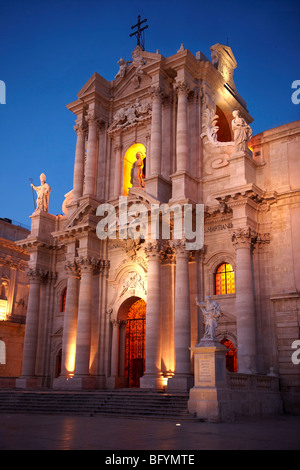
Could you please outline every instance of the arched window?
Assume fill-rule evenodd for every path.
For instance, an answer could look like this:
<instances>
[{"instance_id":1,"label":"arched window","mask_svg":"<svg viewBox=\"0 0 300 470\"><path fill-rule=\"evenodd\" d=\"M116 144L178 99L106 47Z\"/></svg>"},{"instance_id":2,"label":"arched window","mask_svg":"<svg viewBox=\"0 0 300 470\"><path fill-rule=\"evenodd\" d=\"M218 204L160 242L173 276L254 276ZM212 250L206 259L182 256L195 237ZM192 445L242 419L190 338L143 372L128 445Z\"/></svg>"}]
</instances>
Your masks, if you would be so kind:
<instances>
[{"instance_id":1,"label":"arched window","mask_svg":"<svg viewBox=\"0 0 300 470\"><path fill-rule=\"evenodd\" d=\"M61 312L65 312L66 299L67 293L67 288L65 288L62 293L61 297L61 301L60 310Z\"/></svg>"},{"instance_id":2,"label":"arched window","mask_svg":"<svg viewBox=\"0 0 300 470\"><path fill-rule=\"evenodd\" d=\"M231 294L235 293L235 282L234 273L233 269L231 265L227 263L222 263L217 269L217 270L215 274L215 291L216 295Z\"/></svg>"},{"instance_id":3,"label":"arched window","mask_svg":"<svg viewBox=\"0 0 300 470\"><path fill-rule=\"evenodd\" d=\"M220 342L227 348L226 357L226 369L231 372L237 372L237 351L234 345L231 341L226 338L225 338Z\"/></svg>"},{"instance_id":4,"label":"arched window","mask_svg":"<svg viewBox=\"0 0 300 470\"><path fill-rule=\"evenodd\" d=\"M0 340L0 364L6 364L6 346L4 341L2 340Z\"/></svg>"}]
</instances>

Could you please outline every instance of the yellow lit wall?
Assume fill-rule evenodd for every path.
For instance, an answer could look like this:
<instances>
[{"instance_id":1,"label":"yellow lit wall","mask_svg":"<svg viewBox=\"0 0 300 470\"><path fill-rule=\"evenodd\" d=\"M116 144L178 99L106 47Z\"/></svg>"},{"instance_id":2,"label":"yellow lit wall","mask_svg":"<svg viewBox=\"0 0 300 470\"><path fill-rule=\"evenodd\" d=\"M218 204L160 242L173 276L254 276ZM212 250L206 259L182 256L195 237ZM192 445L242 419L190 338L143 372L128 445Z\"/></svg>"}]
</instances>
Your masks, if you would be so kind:
<instances>
[{"instance_id":1,"label":"yellow lit wall","mask_svg":"<svg viewBox=\"0 0 300 470\"><path fill-rule=\"evenodd\" d=\"M143 160L146 156L146 151L145 146L139 143L135 143L128 149L124 157L123 176L123 196L128 196L128 191L131 186L132 186L130 182L131 180L131 171L133 163L136 161L136 153L139 152L142 154L142 158Z\"/></svg>"}]
</instances>

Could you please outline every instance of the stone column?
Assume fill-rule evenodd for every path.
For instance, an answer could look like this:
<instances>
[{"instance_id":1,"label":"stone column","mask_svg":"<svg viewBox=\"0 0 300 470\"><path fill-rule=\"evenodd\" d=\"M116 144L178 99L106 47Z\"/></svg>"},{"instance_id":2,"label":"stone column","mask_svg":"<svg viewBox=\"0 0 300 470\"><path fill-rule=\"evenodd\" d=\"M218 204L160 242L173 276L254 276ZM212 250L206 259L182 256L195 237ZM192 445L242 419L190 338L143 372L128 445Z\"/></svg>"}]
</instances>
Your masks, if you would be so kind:
<instances>
[{"instance_id":1,"label":"stone column","mask_svg":"<svg viewBox=\"0 0 300 470\"><path fill-rule=\"evenodd\" d=\"M154 176L162 174L161 173L162 143L162 94L159 86L152 89L152 112L151 135L151 175Z\"/></svg>"},{"instance_id":2,"label":"stone column","mask_svg":"<svg viewBox=\"0 0 300 470\"><path fill-rule=\"evenodd\" d=\"M67 293L64 320L62 350L62 364L61 375L66 377L73 375L75 367L76 337L77 320L78 310L78 300L79 280L80 276L78 267L75 261L66 264L66 272L68 277L67 284Z\"/></svg>"},{"instance_id":3,"label":"stone column","mask_svg":"<svg viewBox=\"0 0 300 470\"><path fill-rule=\"evenodd\" d=\"M36 354L37 350L38 330L40 302L40 287L42 279L45 275L45 273L36 267L35 269L29 269L27 273L29 277L30 287L28 301L24 342L23 358L21 378L34 377L35 375Z\"/></svg>"},{"instance_id":4,"label":"stone column","mask_svg":"<svg viewBox=\"0 0 300 470\"><path fill-rule=\"evenodd\" d=\"M147 295L146 318L146 333L145 356L145 374L140 380L140 388L162 388L161 357L161 325L160 302L160 243L157 241L152 241L147 243L145 250L148 260L148 274Z\"/></svg>"},{"instance_id":5,"label":"stone column","mask_svg":"<svg viewBox=\"0 0 300 470\"><path fill-rule=\"evenodd\" d=\"M92 302L93 290L92 286L93 282L93 273L97 263L93 258L86 257L86 258L83 257L76 260L81 270L81 278L79 294L78 313L76 347L75 376L88 376L89 374L90 351L91 339L91 324Z\"/></svg>"},{"instance_id":6,"label":"stone column","mask_svg":"<svg viewBox=\"0 0 300 470\"><path fill-rule=\"evenodd\" d=\"M237 336L238 372L243 373L256 373L256 336L254 292L251 252L252 248L252 244L255 240L256 235L250 227L246 227L233 232L232 237L232 241L236 250L236 271L235 275L236 293Z\"/></svg>"},{"instance_id":7,"label":"stone column","mask_svg":"<svg viewBox=\"0 0 300 470\"><path fill-rule=\"evenodd\" d=\"M111 358L111 376L113 377L117 377L118 375L119 359L119 329L120 321L115 319L111 320L112 328L112 337Z\"/></svg>"},{"instance_id":8,"label":"stone column","mask_svg":"<svg viewBox=\"0 0 300 470\"><path fill-rule=\"evenodd\" d=\"M168 382L168 389L176 389L187 390L193 385L193 380L191 372L190 353L191 340L190 323L191 323L190 302L189 269L189 252L186 248L185 238L180 240L174 240L171 244L175 251L176 259L175 286L174 313L174 333L175 355L175 374Z\"/></svg>"},{"instance_id":9,"label":"stone column","mask_svg":"<svg viewBox=\"0 0 300 470\"><path fill-rule=\"evenodd\" d=\"M77 135L77 139L75 155L74 173L73 182L73 202L76 202L82 196L83 192L84 170L85 146L85 129L83 125L75 125L74 128Z\"/></svg>"},{"instance_id":10,"label":"stone column","mask_svg":"<svg viewBox=\"0 0 300 470\"><path fill-rule=\"evenodd\" d=\"M98 121L94 115L90 115L85 119L88 123L88 137L87 152L85 172L85 180L84 195L95 195L96 191L97 162L98 144Z\"/></svg>"},{"instance_id":11,"label":"stone column","mask_svg":"<svg viewBox=\"0 0 300 470\"><path fill-rule=\"evenodd\" d=\"M115 176L114 189L113 193L115 198L117 199L120 195L122 195L121 191L121 187L122 167L122 146L119 142L114 148L115 156Z\"/></svg>"},{"instance_id":12,"label":"stone column","mask_svg":"<svg viewBox=\"0 0 300 470\"><path fill-rule=\"evenodd\" d=\"M177 172L183 171L187 171L188 167L188 132L187 109L187 100L189 89L184 81L177 85L178 106L177 109L177 122L176 145L176 152Z\"/></svg>"}]
</instances>

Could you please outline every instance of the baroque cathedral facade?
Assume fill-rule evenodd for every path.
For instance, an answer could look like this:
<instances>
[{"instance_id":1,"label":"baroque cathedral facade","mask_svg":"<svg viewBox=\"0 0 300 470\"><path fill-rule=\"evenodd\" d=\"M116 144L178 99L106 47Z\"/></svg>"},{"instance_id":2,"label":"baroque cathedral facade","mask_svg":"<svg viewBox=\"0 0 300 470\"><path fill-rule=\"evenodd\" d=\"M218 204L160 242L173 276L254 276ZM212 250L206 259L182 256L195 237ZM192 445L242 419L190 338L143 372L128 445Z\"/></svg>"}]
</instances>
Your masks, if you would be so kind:
<instances>
[{"instance_id":1,"label":"baroque cathedral facade","mask_svg":"<svg viewBox=\"0 0 300 470\"><path fill-rule=\"evenodd\" d=\"M252 136L250 115L246 103L237 91L233 77L237 64L230 47L215 43L211 48L211 61L198 51L195 56L182 45L175 55L165 58L158 52L150 53L137 46L130 61L119 60L120 68L114 80L108 81L95 72L67 108L74 114L76 139L73 188L67 195L63 205L64 215L53 215L47 208L50 187L45 182L45 174L41 185L43 204L31 216L31 231L27 238L16 243L30 255L28 274L30 284L24 345L22 372L16 383L19 388L36 387L73 390L136 387L155 390L189 390L194 380L193 348L204 334L202 313L195 300L203 301L208 296L219 304L222 312L215 337L227 347L226 366L230 373L279 376L285 408L295 411L300 389L299 366L292 361L292 343L299 338L299 312L300 264L298 244L300 232L300 173L296 150L299 146L300 125L296 122ZM115 209L116 221L120 220L120 200L126 201L127 212L140 203L150 211L154 205L163 204L167 207L189 205L194 215L198 205L203 206L203 244L197 249L186 249L185 240L174 237L174 214L170 213L170 239L134 237L98 237L97 227L101 218L98 207L104 204Z\"/></svg>"}]
</instances>

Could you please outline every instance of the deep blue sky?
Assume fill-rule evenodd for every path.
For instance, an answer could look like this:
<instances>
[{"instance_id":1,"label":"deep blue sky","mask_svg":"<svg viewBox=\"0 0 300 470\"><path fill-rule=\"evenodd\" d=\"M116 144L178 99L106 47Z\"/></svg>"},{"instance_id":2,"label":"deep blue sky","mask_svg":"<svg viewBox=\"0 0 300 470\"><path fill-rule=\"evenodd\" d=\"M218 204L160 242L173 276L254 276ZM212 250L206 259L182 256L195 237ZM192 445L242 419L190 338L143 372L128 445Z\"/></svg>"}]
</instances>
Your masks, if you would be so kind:
<instances>
[{"instance_id":1,"label":"deep blue sky","mask_svg":"<svg viewBox=\"0 0 300 470\"><path fill-rule=\"evenodd\" d=\"M33 211L33 201L29 180L31 176L38 185L40 172L44 172L52 189L50 200L50 213L60 214L64 196L72 187L76 135L73 129L75 116L64 106L76 99L78 92L95 71L111 81L118 71L118 61L121 56L128 61L136 44L135 38L130 38L131 26L136 23L138 13L148 20L149 28L146 32L146 50L154 53L158 49L165 57L175 54L182 43L194 54L200 49L210 60L210 46L218 42L225 44L229 42L238 64L234 77L238 91L247 103L249 111L254 119L252 126L254 134L300 119L300 105L294 105L291 100L291 83L300 78L300 63L299 59L300 43L300 0L223 1L166 0L59 0L0 0L0 79L6 83L6 105L0 105L0 217L7 217L25 224L30 224L29 216Z\"/></svg>"}]
</instances>

